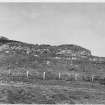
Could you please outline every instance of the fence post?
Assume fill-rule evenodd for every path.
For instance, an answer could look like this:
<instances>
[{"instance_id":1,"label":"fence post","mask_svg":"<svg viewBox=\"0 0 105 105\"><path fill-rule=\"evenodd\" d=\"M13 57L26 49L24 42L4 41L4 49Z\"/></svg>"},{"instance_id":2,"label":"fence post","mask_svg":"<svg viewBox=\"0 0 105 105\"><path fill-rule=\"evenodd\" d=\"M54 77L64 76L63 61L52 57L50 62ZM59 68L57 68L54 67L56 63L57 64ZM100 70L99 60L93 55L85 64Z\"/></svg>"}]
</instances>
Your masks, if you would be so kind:
<instances>
[{"instance_id":1,"label":"fence post","mask_svg":"<svg viewBox=\"0 0 105 105\"><path fill-rule=\"evenodd\" d=\"M92 83L94 79L94 75L92 75Z\"/></svg>"},{"instance_id":2,"label":"fence post","mask_svg":"<svg viewBox=\"0 0 105 105\"><path fill-rule=\"evenodd\" d=\"M10 68L9 70L9 76L11 73Z\"/></svg>"},{"instance_id":3,"label":"fence post","mask_svg":"<svg viewBox=\"0 0 105 105\"><path fill-rule=\"evenodd\" d=\"M75 80L77 80L77 74L75 74Z\"/></svg>"},{"instance_id":4,"label":"fence post","mask_svg":"<svg viewBox=\"0 0 105 105\"><path fill-rule=\"evenodd\" d=\"M45 72L43 72L43 80L45 80Z\"/></svg>"},{"instance_id":5,"label":"fence post","mask_svg":"<svg viewBox=\"0 0 105 105\"><path fill-rule=\"evenodd\" d=\"M27 71L26 75L27 73L27 79L29 75L29 71Z\"/></svg>"},{"instance_id":6,"label":"fence post","mask_svg":"<svg viewBox=\"0 0 105 105\"><path fill-rule=\"evenodd\" d=\"M75 74L75 80L78 80L78 74Z\"/></svg>"},{"instance_id":7,"label":"fence post","mask_svg":"<svg viewBox=\"0 0 105 105\"><path fill-rule=\"evenodd\" d=\"M59 81L61 79L61 75L59 71Z\"/></svg>"}]
</instances>

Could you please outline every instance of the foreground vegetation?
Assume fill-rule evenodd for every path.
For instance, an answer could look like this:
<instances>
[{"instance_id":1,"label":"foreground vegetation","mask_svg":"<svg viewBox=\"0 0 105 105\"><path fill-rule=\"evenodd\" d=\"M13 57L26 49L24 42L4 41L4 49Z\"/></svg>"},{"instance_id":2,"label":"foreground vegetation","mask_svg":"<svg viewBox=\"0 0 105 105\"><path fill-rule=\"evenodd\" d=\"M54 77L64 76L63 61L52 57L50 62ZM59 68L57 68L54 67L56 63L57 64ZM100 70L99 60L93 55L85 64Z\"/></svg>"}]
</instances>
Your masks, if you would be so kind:
<instances>
[{"instance_id":1,"label":"foreground vegetation","mask_svg":"<svg viewBox=\"0 0 105 105\"><path fill-rule=\"evenodd\" d=\"M33 104L31 103L38 104L66 104L64 103L73 104L105 104L105 93L104 86L102 87L101 88L99 84L95 84L80 82L75 82L53 81L48 81L44 80L46 81L37 81L36 84L27 84L20 82L22 83L14 83L4 84L0 85L0 103L4 103L19 104Z\"/></svg>"}]
</instances>

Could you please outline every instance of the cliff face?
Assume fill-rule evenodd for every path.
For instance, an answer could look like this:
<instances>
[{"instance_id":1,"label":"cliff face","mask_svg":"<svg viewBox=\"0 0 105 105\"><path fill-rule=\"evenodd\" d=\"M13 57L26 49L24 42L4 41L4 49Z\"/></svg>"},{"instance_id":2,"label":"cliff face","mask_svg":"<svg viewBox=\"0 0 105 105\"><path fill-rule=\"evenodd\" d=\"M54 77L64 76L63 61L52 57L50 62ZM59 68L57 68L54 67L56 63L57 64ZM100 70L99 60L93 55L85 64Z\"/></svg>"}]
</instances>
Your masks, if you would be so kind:
<instances>
[{"instance_id":1,"label":"cliff face","mask_svg":"<svg viewBox=\"0 0 105 105\"><path fill-rule=\"evenodd\" d=\"M11 53L17 51L17 52L19 51L24 52L24 54L40 55L53 56L62 56L66 57L73 56L77 57L75 56L81 57L79 56L84 56L86 57L91 56L91 52L89 50L76 45L62 45L58 46L44 45L34 45L20 42L16 41L10 40L4 37L0 38L0 46L1 44L0 48L2 52L2 49L5 49L6 52L9 52L10 51ZM8 49L9 51L7 51Z\"/></svg>"}]
</instances>

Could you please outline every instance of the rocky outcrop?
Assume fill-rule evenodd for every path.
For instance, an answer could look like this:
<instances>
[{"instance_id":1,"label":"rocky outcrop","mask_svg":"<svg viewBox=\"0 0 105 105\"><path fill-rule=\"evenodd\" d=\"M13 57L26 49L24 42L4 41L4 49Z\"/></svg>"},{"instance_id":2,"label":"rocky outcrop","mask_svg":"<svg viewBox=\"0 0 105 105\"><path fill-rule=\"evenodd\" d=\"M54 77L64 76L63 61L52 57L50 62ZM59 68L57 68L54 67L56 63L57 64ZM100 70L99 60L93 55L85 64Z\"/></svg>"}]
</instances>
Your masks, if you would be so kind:
<instances>
[{"instance_id":1,"label":"rocky outcrop","mask_svg":"<svg viewBox=\"0 0 105 105\"><path fill-rule=\"evenodd\" d=\"M97 63L105 63L105 57L103 57L91 56L90 58L89 56L89 61L91 61Z\"/></svg>"},{"instance_id":2,"label":"rocky outcrop","mask_svg":"<svg viewBox=\"0 0 105 105\"><path fill-rule=\"evenodd\" d=\"M4 41L5 39L5 41L9 40L9 39L3 36L0 36L0 41Z\"/></svg>"},{"instance_id":3,"label":"rocky outcrop","mask_svg":"<svg viewBox=\"0 0 105 105\"><path fill-rule=\"evenodd\" d=\"M76 45L61 45L60 47L58 46L59 52L57 52L57 55L62 55L66 57L88 57L91 56L91 51L88 50L79 46ZM61 46L62 46L62 47ZM60 48L61 47L61 48Z\"/></svg>"},{"instance_id":4,"label":"rocky outcrop","mask_svg":"<svg viewBox=\"0 0 105 105\"><path fill-rule=\"evenodd\" d=\"M3 52L9 54L17 54L15 53L19 54L28 55L28 56L30 55L36 57L47 57L62 58L60 59L64 58L68 60L79 60L86 59L92 62L104 62L105 60L105 58L103 57L98 57L91 55L91 51L80 46L75 45L71 44L67 44L63 45L53 46L44 44L40 45L36 44L37 45L31 44L29 44L17 41L11 40L9 40L9 39L5 37L1 37L0 40L0 52Z\"/></svg>"}]
</instances>

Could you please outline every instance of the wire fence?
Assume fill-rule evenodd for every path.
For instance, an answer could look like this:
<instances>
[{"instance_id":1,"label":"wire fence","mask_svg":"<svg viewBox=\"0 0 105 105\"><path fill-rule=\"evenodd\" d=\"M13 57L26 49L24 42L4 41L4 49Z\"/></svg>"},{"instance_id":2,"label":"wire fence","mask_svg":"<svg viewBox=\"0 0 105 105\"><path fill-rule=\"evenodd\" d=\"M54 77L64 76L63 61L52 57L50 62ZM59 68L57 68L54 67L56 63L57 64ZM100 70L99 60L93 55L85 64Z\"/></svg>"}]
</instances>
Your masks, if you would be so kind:
<instances>
[{"instance_id":1,"label":"wire fence","mask_svg":"<svg viewBox=\"0 0 105 105\"><path fill-rule=\"evenodd\" d=\"M91 75L85 74L74 72L47 72L43 71L45 72L30 71L26 70L28 71L22 71L20 72L8 70L9 71L4 71L0 73L0 83L3 82L8 82L12 81L17 82L17 81L20 82L34 82L34 81L39 79L40 80L58 80L73 81L86 81L90 82L101 81L105 81L105 77L102 78L102 77L95 75L89 74Z\"/></svg>"}]
</instances>

